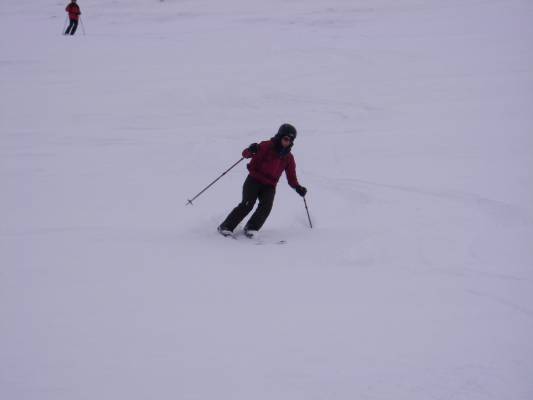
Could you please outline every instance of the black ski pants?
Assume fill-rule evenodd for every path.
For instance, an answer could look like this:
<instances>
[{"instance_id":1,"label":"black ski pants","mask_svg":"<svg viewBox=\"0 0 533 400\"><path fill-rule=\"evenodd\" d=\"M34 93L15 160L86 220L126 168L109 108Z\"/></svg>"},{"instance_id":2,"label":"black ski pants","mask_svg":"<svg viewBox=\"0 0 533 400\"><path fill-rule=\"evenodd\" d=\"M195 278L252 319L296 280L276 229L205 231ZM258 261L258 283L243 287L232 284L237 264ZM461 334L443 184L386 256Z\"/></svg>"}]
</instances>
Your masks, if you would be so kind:
<instances>
[{"instance_id":1,"label":"black ski pants","mask_svg":"<svg viewBox=\"0 0 533 400\"><path fill-rule=\"evenodd\" d=\"M65 35L74 35L77 29L78 23L78 21L73 19L70 19L70 23L65 32Z\"/></svg>"},{"instance_id":2,"label":"black ski pants","mask_svg":"<svg viewBox=\"0 0 533 400\"><path fill-rule=\"evenodd\" d=\"M253 208L258 199L260 203L250 219L246 224L245 228L251 230L259 230L263 225L271 211L275 195L275 187L259 183L249 175L243 185L243 191L242 200L230 213L221 225L221 228L233 231L236 227L250 212Z\"/></svg>"}]
</instances>

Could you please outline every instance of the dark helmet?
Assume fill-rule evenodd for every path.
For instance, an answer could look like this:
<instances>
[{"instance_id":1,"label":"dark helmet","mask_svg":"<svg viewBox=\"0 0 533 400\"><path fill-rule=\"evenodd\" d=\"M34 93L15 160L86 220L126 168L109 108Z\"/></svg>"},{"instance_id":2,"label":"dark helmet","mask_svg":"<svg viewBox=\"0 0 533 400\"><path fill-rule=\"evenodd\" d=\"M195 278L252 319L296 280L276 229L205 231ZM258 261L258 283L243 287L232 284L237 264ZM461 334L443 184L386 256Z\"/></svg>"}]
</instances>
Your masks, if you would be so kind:
<instances>
[{"instance_id":1,"label":"dark helmet","mask_svg":"<svg viewBox=\"0 0 533 400\"><path fill-rule=\"evenodd\" d=\"M296 139L297 133L296 129L293 125L286 123L284 123L279 127L278 132L276 135L276 138L280 139L286 136L290 137L294 142L295 137Z\"/></svg>"}]
</instances>

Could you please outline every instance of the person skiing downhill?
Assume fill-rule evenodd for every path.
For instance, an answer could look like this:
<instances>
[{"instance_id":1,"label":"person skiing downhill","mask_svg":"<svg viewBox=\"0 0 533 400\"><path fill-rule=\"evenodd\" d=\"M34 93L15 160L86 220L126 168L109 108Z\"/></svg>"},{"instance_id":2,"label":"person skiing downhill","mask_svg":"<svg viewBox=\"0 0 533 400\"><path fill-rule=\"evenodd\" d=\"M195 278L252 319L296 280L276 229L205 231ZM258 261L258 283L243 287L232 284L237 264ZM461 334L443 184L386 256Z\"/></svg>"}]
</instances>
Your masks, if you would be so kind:
<instances>
[{"instance_id":1,"label":"person skiing downhill","mask_svg":"<svg viewBox=\"0 0 533 400\"><path fill-rule=\"evenodd\" d=\"M81 11L80 8L76 2L78 0L71 0L71 3L66 6L65 10L68 14L68 15L70 22L64 34L65 35L74 35L77 29L79 19L79 15L81 15Z\"/></svg>"},{"instance_id":2,"label":"person skiing downhill","mask_svg":"<svg viewBox=\"0 0 533 400\"><path fill-rule=\"evenodd\" d=\"M251 160L247 166L249 173L243 185L242 201L237 205L217 228L218 232L225 236L232 235L234 229L252 210L257 200L259 200L259 204L256 210L246 224L244 230L246 236L253 237L262 227L269 215L272 208L275 195L276 186L281 175L285 171L288 183L300 196L304 197L308 190L299 184L296 173L296 165L294 157L291 152L297 133L295 127L290 124L286 123L281 125L276 135L269 140L259 143L253 143L241 152L243 157Z\"/></svg>"}]
</instances>

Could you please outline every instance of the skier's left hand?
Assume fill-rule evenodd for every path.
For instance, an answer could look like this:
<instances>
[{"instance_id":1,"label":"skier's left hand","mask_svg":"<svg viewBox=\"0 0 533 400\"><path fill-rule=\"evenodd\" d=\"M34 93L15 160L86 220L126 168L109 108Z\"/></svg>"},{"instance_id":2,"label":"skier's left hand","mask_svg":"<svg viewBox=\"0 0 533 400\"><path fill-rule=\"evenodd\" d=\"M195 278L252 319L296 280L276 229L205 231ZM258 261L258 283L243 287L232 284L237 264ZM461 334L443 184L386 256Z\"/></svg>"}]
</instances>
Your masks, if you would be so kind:
<instances>
[{"instance_id":1,"label":"skier's left hand","mask_svg":"<svg viewBox=\"0 0 533 400\"><path fill-rule=\"evenodd\" d=\"M307 191L308 190L304 187L300 185L301 186L296 187L295 190L300 196L304 197L306 195Z\"/></svg>"}]
</instances>

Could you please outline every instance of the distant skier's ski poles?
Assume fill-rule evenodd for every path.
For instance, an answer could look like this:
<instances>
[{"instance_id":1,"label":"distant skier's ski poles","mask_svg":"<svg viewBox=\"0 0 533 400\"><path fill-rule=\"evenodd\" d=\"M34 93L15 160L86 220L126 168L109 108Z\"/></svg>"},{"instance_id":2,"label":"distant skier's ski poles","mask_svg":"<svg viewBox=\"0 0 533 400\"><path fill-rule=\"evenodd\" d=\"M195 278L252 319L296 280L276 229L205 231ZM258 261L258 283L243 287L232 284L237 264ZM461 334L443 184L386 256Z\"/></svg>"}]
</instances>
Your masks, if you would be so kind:
<instances>
[{"instance_id":1,"label":"distant skier's ski poles","mask_svg":"<svg viewBox=\"0 0 533 400\"><path fill-rule=\"evenodd\" d=\"M65 16L65 20L63 28L61 32L62 35L65 35L65 31L67 26L68 20L68 16L69 15Z\"/></svg>"},{"instance_id":2,"label":"distant skier's ski poles","mask_svg":"<svg viewBox=\"0 0 533 400\"><path fill-rule=\"evenodd\" d=\"M86 34L86 33L83 22L81 15L79 18L83 33L84 37Z\"/></svg>"},{"instance_id":3,"label":"distant skier's ski poles","mask_svg":"<svg viewBox=\"0 0 533 400\"><path fill-rule=\"evenodd\" d=\"M201 191L195 196L191 199L188 199L186 205L190 204L192 205L193 204L192 202L203 193L223 176L238 164L245 158L243 156L241 159L236 162L212 182Z\"/></svg>"},{"instance_id":4,"label":"distant skier's ski poles","mask_svg":"<svg viewBox=\"0 0 533 400\"><path fill-rule=\"evenodd\" d=\"M310 228L313 228L309 212L307 204L305 197L303 197L303 199L305 207L307 213L308 219L310 226Z\"/></svg>"}]
</instances>

